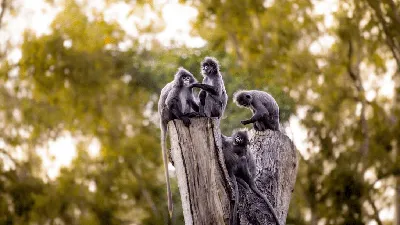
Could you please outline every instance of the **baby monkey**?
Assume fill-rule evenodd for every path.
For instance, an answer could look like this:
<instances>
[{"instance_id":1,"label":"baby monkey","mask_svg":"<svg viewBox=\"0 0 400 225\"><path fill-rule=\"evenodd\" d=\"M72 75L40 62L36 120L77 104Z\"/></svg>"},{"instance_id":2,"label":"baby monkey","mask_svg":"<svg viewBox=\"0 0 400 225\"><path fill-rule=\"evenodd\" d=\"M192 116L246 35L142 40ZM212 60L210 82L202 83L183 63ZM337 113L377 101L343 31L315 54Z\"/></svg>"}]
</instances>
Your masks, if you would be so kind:
<instances>
[{"instance_id":1,"label":"baby monkey","mask_svg":"<svg viewBox=\"0 0 400 225\"><path fill-rule=\"evenodd\" d=\"M253 160L247 148L249 143L247 132L238 130L233 132L232 137L227 137L222 134L222 145L224 157L225 162L229 176L233 184L235 193L235 201L230 220L231 225L237 225L237 211L239 200L239 196L237 182L238 182L246 188L250 188L254 192L267 203L269 209L275 220L277 225L281 225L274 209L266 197L259 191L254 182L254 177L255 165Z\"/></svg>"}]
</instances>

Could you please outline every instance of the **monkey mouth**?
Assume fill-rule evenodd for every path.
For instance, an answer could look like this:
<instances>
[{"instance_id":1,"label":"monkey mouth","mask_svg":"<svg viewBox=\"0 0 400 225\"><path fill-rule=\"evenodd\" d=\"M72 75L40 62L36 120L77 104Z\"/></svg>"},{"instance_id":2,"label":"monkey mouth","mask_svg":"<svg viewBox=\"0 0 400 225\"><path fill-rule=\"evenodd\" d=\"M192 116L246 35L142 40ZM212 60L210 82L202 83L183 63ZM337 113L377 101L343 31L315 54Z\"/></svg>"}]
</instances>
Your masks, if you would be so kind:
<instances>
[{"instance_id":1,"label":"monkey mouth","mask_svg":"<svg viewBox=\"0 0 400 225\"><path fill-rule=\"evenodd\" d=\"M249 107L247 106L251 105L246 102L239 102L239 104L245 107Z\"/></svg>"},{"instance_id":2,"label":"monkey mouth","mask_svg":"<svg viewBox=\"0 0 400 225\"><path fill-rule=\"evenodd\" d=\"M211 67L208 69L202 69L202 73L205 75L212 75L214 71Z\"/></svg>"},{"instance_id":3,"label":"monkey mouth","mask_svg":"<svg viewBox=\"0 0 400 225\"><path fill-rule=\"evenodd\" d=\"M184 83L185 86L189 86L190 84L189 80L185 80Z\"/></svg>"}]
</instances>

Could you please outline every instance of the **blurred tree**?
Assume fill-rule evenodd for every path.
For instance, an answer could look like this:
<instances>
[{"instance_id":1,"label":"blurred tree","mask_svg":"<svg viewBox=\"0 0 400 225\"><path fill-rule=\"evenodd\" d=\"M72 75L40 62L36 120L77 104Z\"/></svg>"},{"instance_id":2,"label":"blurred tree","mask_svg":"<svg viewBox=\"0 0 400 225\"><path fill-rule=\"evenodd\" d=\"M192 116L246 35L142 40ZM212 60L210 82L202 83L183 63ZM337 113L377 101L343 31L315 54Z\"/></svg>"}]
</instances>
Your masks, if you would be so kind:
<instances>
[{"instance_id":1,"label":"blurred tree","mask_svg":"<svg viewBox=\"0 0 400 225\"><path fill-rule=\"evenodd\" d=\"M95 11L90 19L85 14L82 6L74 1L64 1L60 12L51 24L51 34L38 36L28 29L23 36L22 57L15 66L4 60L1 70L0 105L2 120L1 127L4 131L0 136L4 146L2 157L9 157L12 162L2 165L1 182L1 198L5 204L0 207L1 221L7 224L46 223L81 224L120 224L129 223L152 224L163 224L166 218L165 189L160 157L158 131L154 123L158 121L153 110L159 90L166 81L171 79L177 68L184 60L188 69L193 67L194 63L198 64L201 53L198 49L197 61L185 61L186 57L192 57L189 49L176 50L172 49L165 49L154 40L150 49L143 48L138 39L128 37L116 22L106 22L102 12ZM43 181L40 162L35 149L67 133L76 138L85 140L78 145L78 154L70 168L64 168L57 179ZM86 153L91 139L97 139L101 145L100 155L93 158ZM120 48L120 44L128 39L133 40L132 47L127 50ZM26 157L15 159L13 152L15 148L20 148ZM176 224L183 224L181 210L176 208ZM176 205L179 206L179 195L175 184L174 189ZM20 161L27 164L28 170L20 166ZM20 170L24 171L23 175L18 174ZM12 168L6 169L13 162Z\"/></svg>"},{"instance_id":2,"label":"blurred tree","mask_svg":"<svg viewBox=\"0 0 400 225\"><path fill-rule=\"evenodd\" d=\"M375 26L379 28L380 39L384 41L391 52L394 59L395 59L397 66L395 74L393 74L394 90L394 96L391 111L388 118L392 123L389 130L393 133L392 146L394 149L394 154L395 162L399 162L400 154L400 135L399 131L400 125L400 52L400 14L399 9L400 1L388 0L380 2L370 0L366 0L369 6L373 9L374 15L371 19L376 23ZM400 225L400 169L397 166L387 173L387 176L394 175L396 176L395 180L395 196L394 200L395 214L395 220L393 224Z\"/></svg>"},{"instance_id":3,"label":"blurred tree","mask_svg":"<svg viewBox=\"0 0 400 225\"><path fill-rule=\"evenodd\" d=\"M282 109L288 109L289 116L298 109L306 114L300 117L309 141L308 147L300 165L299 175L288 223L333 224L366 224L373 220L378 224L384 224L378 213L392 203L386 198L391 176L398 173L399 157L392 157L395 140L400 137L391 118L392 111L397 119L399 114L394 110L389 112L388 108L399 105L388 96L383 94L380 85L372 85L388 76L395 82L397 75L387 74L391 68L389 61L397 58L397 50L389 42L398 43L398 28L395 24L398 2L388 1L381 3L374 1L338 1L338 9L334 16L334 24L329 28L323 23L324 18L313 13L313 9L317 2L311 1L243 1L239 4L231 1L190 1L200 11L193 31L206 40L210 50L225 51L233 57L238 67L228 69L231 71L236 70L240 77L246 77L246 86L268 90L276 97ZM380 9L386 13L381 20L371 16ZM307 212L311 216L308 222L303 221ZM320 50L316 51L310 47L320 44ZM239 114L229 114L234 122ZM332 46L327 41L330 37L335 41ZM387 45L381 45L386 40Z\"/></svg>"},{"instance_id":4,"label":"blurred tree","mask_svg":"<svg viewBox=\"0 0 400 225\"><path fill-rule=\"evenodd\" d=\"M212 55L219 59L229 97L238 89L261 89L272 93L280 105L282 121L286 123L292 116L300 118L308 141L302 154L298 178L287 224L367 224L373 221L378 224L392 224L381 218L380 211L393 205L393 201L387 190L393 187L393 178L400 175L400 119L400 31L398 0L371 1L339 1L332 26L326 28L325 17L313 13L319 1L299 0L267 1L186 1L199 11L192 34L201 36L207 43L204 48L191 48L183 46L164 46L153 38L164 26L161 16L162 6L151 1L124 1L132 6L131 14L140 17L151 11L156 16L148 23L137 22L138 37L130 37L115 21L104 20L104 12L93 10L88 17L85 7L89 1L48 1L62 9L52 23L50 34L39 36L28 30L23 34L22 56L18 63L7 61L8 45L1 46L0 63L0 195L0 224L122 224L126 223L149 224L163 224L166 217L165 190L160 155L156 106L159 90L171 79L177 67L183 66L193 72L201 81L199 63L205 55ZM77 156L70 167L63 169L54 181L43 176L42 163L36 149L68 133L78 141ZM230 99L221 127L224 135L241 126L240 119L249 116L250 111L237 108ZM16 1L1 0L1 14L16 13L18 9ZM88 154L89 144L93 139L100 142L100 154L95 157ZM175 224L183 224L181 209L176 209ZM400 211L399 177L397 179L397 216ZM179 206L179 194L174 183L174 206ZM0 18L1 33L8 23ZM122 1L107 0L107 7ZM394 83L394 94L386 90ZM130 47L120 47L130 42Z\"/></svg>"}]
</instances>

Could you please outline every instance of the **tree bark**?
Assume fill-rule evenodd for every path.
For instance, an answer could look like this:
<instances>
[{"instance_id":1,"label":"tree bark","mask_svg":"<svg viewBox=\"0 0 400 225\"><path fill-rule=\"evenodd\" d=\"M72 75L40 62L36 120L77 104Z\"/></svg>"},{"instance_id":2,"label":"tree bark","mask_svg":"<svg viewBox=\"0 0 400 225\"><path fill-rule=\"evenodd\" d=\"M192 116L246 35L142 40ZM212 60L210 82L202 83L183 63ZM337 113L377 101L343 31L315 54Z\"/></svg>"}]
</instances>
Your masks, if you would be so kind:
<instances>
[{"instance_id":1,"label":"tree bark","mask_svg":"<svg viewBox=\"0 0 400 225\"><path fill-rule=\"evenodd\" d=\"M233 189L225 166L221 144L221 134L218 120L207 118L193 118L190 127L185 127L181 121L177 120L171 121L168 125L171 142L171 157L174 162L182 203L183 212L186 225L209 224L229 224L230 210L234 202ZM268 130L263 132L249 130L250 145L249 149L256 164L255 175L255 182L257 187L267 198L274 207L281 224L285 224L292 192L294 187L298 165L297 152L291 140L282 133ZM239 201L238 214L239 224L276 224L265 202L254 193L239 184Z\"/></svg>"}]
</instances>

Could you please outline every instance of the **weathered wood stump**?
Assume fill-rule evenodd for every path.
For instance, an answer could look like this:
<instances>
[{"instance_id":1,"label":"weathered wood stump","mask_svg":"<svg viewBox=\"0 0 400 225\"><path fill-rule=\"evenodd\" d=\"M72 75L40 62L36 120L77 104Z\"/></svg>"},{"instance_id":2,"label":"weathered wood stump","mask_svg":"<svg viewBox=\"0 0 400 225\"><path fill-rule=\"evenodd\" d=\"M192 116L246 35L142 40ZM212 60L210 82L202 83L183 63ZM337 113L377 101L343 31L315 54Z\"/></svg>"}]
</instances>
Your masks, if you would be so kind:
<instances>
[{"instance_id":1,"label":"weathered wood stump","mask_svg":"<svg viewBox=\"0 0 400 225\"><path fill-rule=\"evenodd\" d=\"M230 211L233 197L232 188L226 169L221 148L221 134L218 120L207 118L193 118L190 127L185 127L181 121L177 120L172 121L168 124L171 141L171 155L174 162L182 203L183 212L186 225L229 224ZM256 186L268 199L274 207L281 223L285 224L292 192L294 187L298 165L296 150L291 140L285 135L279 132L269 131L257 132L252 129L249 133L250 143L250 150L256 163L255 178ZM238 217L241 225L248 224L276 224L266 204L254 193L239 184L239 200Z\"/></svg>"}]
</instances>

